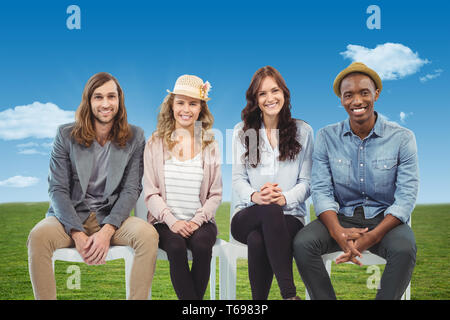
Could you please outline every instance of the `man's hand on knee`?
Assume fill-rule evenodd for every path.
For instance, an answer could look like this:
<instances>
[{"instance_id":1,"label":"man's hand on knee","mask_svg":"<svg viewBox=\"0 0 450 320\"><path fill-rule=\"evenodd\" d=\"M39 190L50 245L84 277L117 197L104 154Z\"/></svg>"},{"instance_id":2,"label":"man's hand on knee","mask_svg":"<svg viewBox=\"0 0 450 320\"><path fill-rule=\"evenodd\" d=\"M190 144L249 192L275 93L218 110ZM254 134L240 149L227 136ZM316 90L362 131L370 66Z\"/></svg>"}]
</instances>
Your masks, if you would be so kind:
<instances>
[{"instance_id":1,"label":"man's hand on knee","mask_svg":"<svg viewBox=\"0 0 450 320\"><path fill-rule=\"evenodd\" d=\"M83 249L85 254L84 258L86 263L89 265L94 265L105 264L107 255L110 245L111 238L115 232L115 228L113 226L106 224L97 232L91 235L87 240Z\"/></svg>"}]
</instances>

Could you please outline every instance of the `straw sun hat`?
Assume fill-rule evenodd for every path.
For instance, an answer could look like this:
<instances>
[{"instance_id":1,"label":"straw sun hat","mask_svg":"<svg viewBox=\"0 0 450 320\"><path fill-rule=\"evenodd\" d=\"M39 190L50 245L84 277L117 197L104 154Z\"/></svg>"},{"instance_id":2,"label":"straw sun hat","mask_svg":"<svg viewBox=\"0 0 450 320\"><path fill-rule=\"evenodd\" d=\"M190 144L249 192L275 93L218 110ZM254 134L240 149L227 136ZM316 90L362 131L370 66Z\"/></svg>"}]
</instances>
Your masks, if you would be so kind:
<instances>
[{"instance_id":1,"label":"straw sun hat","mask_svg":"<svg viewBox=\"0 0 450 320\"><path fill-rule=\"evenodd\" d=\"M196 76L192 75L181 75L176 81L173 91L167 90L168 93L183 95L202 100L206 101L210 100L208 93L211 88L211 84L207 81L205 82L200 78Z\"/></svg>"},{"instance_id":2,"label":"straw sun hat","mask_svg":"<svg viewBox=\"0 0 450 320\"><path fill-rule=\"evenodd\" d=\"M333 89L335 93L338 97L341 97L340 86L341 82L348 74L356 72L362 73L367 75L373 80L375 84L377 89L382 90L382 83L381 79L377 73L373 70L368 67L363 63L359 62L353 62L346 68L339 73L335 79L333 85Z\"/></svg>"}]
</instances>

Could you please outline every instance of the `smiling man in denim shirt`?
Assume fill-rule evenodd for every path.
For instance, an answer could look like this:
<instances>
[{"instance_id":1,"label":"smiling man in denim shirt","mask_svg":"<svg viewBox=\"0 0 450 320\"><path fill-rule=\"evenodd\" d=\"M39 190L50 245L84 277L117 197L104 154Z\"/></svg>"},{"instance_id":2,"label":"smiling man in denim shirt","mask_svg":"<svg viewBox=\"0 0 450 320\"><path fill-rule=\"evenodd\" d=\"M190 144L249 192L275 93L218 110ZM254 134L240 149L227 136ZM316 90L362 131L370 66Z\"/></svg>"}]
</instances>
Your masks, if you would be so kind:
<instances>
[{"instance_id":1,"label":"smiling man in denim shirt","mask_svg":"<svg viewBox=\"0 0 450 320\"><path fill-rule=\"evenodd\" d=\"M376 72L359 62L354 62L337 76L334 82L334 90L348 114L348 119L321 129L317 134L313 155L312 180L312 197L317 219L298 232L294 240L294 256L301 276L312 299L336 299L330 279L321 258L322 254L340 251L345 252L336 259L336 263L351 262L362 265L358 258L364 250L368 250L386 259L387 261L376 299L400 299L410 280L415 264L417 250L414 235L407 223L414 208L418 190L418 165L416 141L414 135L411 131L385 119L374 110L374 104L379 97L382 87L381 79Z\"/></svg>"}]
</instances>

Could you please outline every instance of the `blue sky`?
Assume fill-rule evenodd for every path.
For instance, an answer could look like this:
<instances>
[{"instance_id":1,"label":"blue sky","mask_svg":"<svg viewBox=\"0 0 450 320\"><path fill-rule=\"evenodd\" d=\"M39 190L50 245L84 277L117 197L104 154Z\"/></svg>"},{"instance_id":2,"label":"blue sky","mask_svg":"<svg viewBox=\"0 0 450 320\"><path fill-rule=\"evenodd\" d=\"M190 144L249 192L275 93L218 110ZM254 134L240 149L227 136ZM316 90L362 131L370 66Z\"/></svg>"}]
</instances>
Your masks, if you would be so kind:
<instances>
[{"instance_id":1,"label":"blue sky","mask_svg":"<svg viewBox=\"0 0 450 320\"><path fill-rule=\"evenodd\" d=\"M129 121L143 128L148 138L155 128L158 106L179 75L194 74L212 83L210 108L215 118L215 128L221 132L225 141L226 131L240 121L240 113L245 104L245 92L255 71L262 66L271 65L279 70L290 88L293 116L308 121L315 131L326 125L345 119L347 115L332 90L332 82L337 73L355 60L363 60L383 75L383 90L375 108L382 114L415 132L418 145L421 182L418 203L435 203L450 202L450 105L450 68L449 3L445 1L324 1L306 4L299 1L195 1L148 2L129 0L125 1L36 1L2 4L0 10L0 149L0 202L33 201L48 201L47 186L48 165L52 141L57 125L71 120L80 101L83 88L88 78L95 73L105 71L116 76L124 89ZM68 30L66 7L75 3L81 10L81 30ZM380 8L381 29L368 29L366 21L371 15L365 9L374 4ZM231 184L231 164L222 165L225 200L229 200Z\"/></svg>"}]
</instances>

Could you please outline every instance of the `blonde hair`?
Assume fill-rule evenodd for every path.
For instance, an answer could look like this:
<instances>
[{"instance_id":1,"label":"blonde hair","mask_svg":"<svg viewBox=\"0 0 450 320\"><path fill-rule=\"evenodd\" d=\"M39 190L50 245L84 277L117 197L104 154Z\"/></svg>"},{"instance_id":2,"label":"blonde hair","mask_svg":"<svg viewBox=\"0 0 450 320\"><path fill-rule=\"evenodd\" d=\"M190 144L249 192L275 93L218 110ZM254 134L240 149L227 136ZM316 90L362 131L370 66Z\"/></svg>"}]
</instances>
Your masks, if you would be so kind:
<instances>
[{"instance_id":1,"label":"blonde hair","mask_svg":"<svg viewBox=\"0 0 450 320\"><path fill-rule=\"evenodd\" d=\"M158 116L156 131L152 134L152 139L161 138L170 151L178 143L173 138L173 134L175 130L175 125L176 121L173 112L173 106L175 94L169 93L164 99L159 108L160 110ZM211 130L214 122L213 116L209 110L207 103L203 100L201 100L201 110L197 121L201 121L201 145L203 150L212 142L214 141L214 135Z\"/></svg>"}]
</instances>

